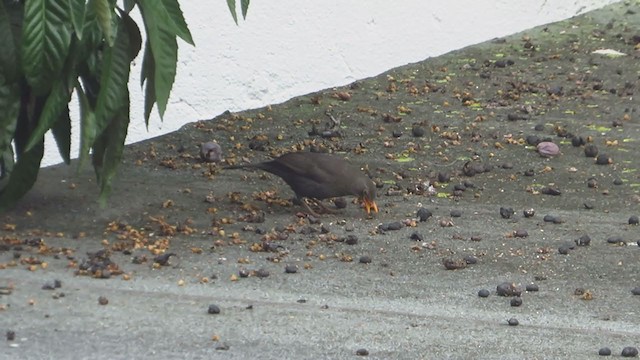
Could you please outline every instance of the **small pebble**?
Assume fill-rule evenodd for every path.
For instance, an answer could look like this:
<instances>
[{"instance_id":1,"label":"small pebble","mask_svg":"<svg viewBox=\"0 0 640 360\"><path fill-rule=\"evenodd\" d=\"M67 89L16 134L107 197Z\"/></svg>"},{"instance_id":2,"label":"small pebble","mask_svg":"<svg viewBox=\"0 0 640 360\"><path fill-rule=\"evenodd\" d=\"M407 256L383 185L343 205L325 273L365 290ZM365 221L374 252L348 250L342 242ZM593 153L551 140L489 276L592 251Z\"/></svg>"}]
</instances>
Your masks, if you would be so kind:
<instances>
[{"instance_id":1,"label":"small pebble","mask_svg":"<svg viewBox=\"0 0 640 360\"><path fill-rule=\"evenodd\" d=\"M422 137L424 136L426 131L425 130L423 127L419 126L414 126L412 129L412 135L415 137Z\"/></svg>"},{"instance_id":2,"label":"small pebble","mask_svg":"<svg viewBox=\"0 0 640 360\"><path fill-rule=\"evenodd\" d=\"M496 289L496 294L499 296L503 296L507 297L514 296L520 296L522 291L522 290L513 283L505 282L500 284L499 284Z\"/></svg>"},{"instance_id":3,"label":"small pebble","mask_svg":"<svg viewBox=\"0 0 640 360\"><path fill-rule=\"evenodd\" d=\"M579 238L575 240L576 245L579 246L589 246L591 241L591 239L589 235L585 234Z\"/></svg>"},{"instance_id":4,"label":"small pebble","mask_svg":"<svg viewBox=\"0 0 640 360\"><path fill-rule=\"evenodd\" d=\"M640 287L636 287L632 289L631 292L634 295L640 295Z\"/></svg>"},{"instance_id":5,"label":"small pebble","mask_svg":"<svg viewBox=\"0 0 640 360\"><path fill-rule=\"evenodd\" d=\"M628 224L631 225L638 225L640 221L639 217L635 215L632 215L628 220Z\"/></svg>"},{"instance_id":6,"label":"small pebble","mask_svg":"<svg viewBox=\"0 0 640 360\"><path fill-rule=\"evenodd\" d=\"M611 349L607 347L602 347L604 348L599 349L598 355L603 356L610 356L612 352L611 353Z\"/></svg>"},{"instance_id":7,"label":"small pebble","mask_svg":"<svg viewBox=\"0 0 640 360\"><path fill-rule=\"evenodd\" d=\"M103 296L99 296L98 301L99 305L107 305L109 301L108 301L107 297Z\"/></svg>"},{"instance_id":8,"label":"small pebble","mask_svg":"<svg viewBox=\"0 0 640 360\"><path fill-rule=\"evenodd\" d=\"M440 172L438 174L438 182L442 183L446 183L450 182L451 178L450 173Z\"/></svg>"},{"instance_id":9,"label":"small pebble","mask_svg":"<svg viewBox=\"0 0 640 360\"><path fill-rule=\"evenodd\" d=\"M462 259L456 259L446 258L448 259L443 259L443 261L442 262L446 270L454 270L463 269L467 267L467 262Z\"/></svg>"},{"instance_id":10,"label":"small pebble","mask_svg":"<svg viewBox=\"0 0 640 360\"><path fill-rule=\"evenodd\" d=\"M410 235L410 239L414 241L420 241L420 242L424 241L423 236L420 234L416 232L415 232Z\"/></svg>"},{"instance_id":11,"label":"small pebble","mask_svg":"<svg viewBox=\"0 0 640 360\"><path fill-rule=\"evenodd\" d=\"M596 179L595 178L591 178L587 180L587 184L588 188L596 188L598 187L598 183Z\"/></svg>"},{"instance_id":12,"label":"small pebble","mask_svg":"<svg viewBox=\"0 0 640 360\"><path fill-rule=\"evenodd\" d=\"M525 230L522 229L518 229L514 231L513 236L517 238L523 238L528 237L528 232Z\"/></svg>"},{"instance_id":13,"label":"small pebble","mask_svg":"<svg viewBox=\"0 0 640 360\"><path fill-rule=\"evenodd\" d=\"M504 207L500 207L500 214L502 218L507 219L511 218L511 216L515 214L513 208L509 207L508 208Z\"/></svg>"},{"instance_id":14,"label":"small pebble","mask_svg":"<svg viewBox=\"0 0 640 360\"><path fill-rule=\"evenodd\" d=\"M589 144L585 146L584 151L585 156L591 158L595 158L598 154L598 147L592 144Z\"/></svg>"},{"instance_id":15,"label":"small pebble","mask_svg":"<svg viewBox=\"0 0 640 360\"><path fill-rule=\"evenodd\" d=\"M507 322L509 326L517 326L519 325L519 321L515 318L509 318Z\"/></svg>"},{"instance_id":16,"label":"small pebble","mask_svg":"<svg viewBox=\"0 0 640 360\"><path fill-rule=\"evenodd\" d=\"M450 211L450 216L455 218L463 216L462 215L462 211L460 210L455 209Z\"/></svg>"},{"instance_id":17,"label":"small pebble","mask_svg":"<svg viewBox=\"0 0 640 360\"><path fill-rule=\"evenodd\" d=\"M207 309L208 314L220 314L221 310L219 306L214 304L210 304L212 305L209 305L208 310Z\"/></svg>"},{"instance_id":18,"label":"small pebble","mask_svg":"<svg viewBox=\"0 0 640 360\"><path fill-rule=\"evenodd\" d=\"M638 355L638 350L636 347L632 347L631 346L623 348L621 355L623 357L637 357Z\"/></svg>"},{"instance_id":19,"label":"small pebble","mask_svg":"<svg viewBox=\"0 0 640 360\"><path fill-rule=\"evenodd\" d=\"M539 137L535 135L528 135L525 140L526 140L527 144L533 146L537 146L541 141Z\"/></svg>"},{"instance_id":20,"label":"small pebble","mask_svg":"<svg viewBox=\"0 0 640 360\"><path fill-rule=\"evenodd\" d=\"M259 278L265 278L269 276L270 274L268 270L261 268L255 272L255 275Z\"/></svg>"},{"instance_id":21,"label":"small pebble","mask_svg":"<svg viewBox=\"0 0 640 360\"><path fill-rule=\"evenodd\" d=\"M347 204L347 202L345 198L340 197L333 200L334 204L337 209L342 209L346 208Z\"/></svg>"},{"instance_id":22,"label":"small pebble","mask_svg":"<svg viewBox=\"0 0 640 360\"><path fill-rule=\"evenodd\" d=\"M615 178L613 182L614 185L618 186L623 184L625 182L620 178Z\"/></svg>"},{"instance_id":23,"label":"small pebble","mask_svg":"<svg viewBox=\"0 0 640 360\"><path fill-rule=\"evenodd\" d=\"M200 158L205 162L210 162L208 163L216 162L220 162L222 159L222 150L219 144L213 141L209 141L201 144L200 151Z\"/></svg>"},{"instance_id":24,"label":"small pebble","mask_svg":"<svg viewBox=\"0 0 640 360\"><path fill-rule=\"evenodd\" d=\"M535 216L535 210L532 208L528 209L525 209L523 212L524 217L526 218L530 218L534 216Z\"/></svg>"},{"instance_id":25,"label":"small pebble","mask_svg":"<svg viewBox=\"0 0 640 360\"><path fill-rule=\"evenodd\" d=\"M293 264L290 264L285 266L285 273L292 274L297 273L298 271L298 266Z\"/></svg>"},{"instance_id":26,"label":"small pebble","mask_svg":"<svg viewBox=\"0 0 640 360\"><path fill-rule=\"evenodd\" d=\"M534 128L535 131L543 131L545 128L544 124L536 124Z\"/></svg>"},{"instance_id":27,"label":"small pebble","mask_svg":"<svg viewBox=\"0 0 640 360\"><path fill-rule=\"evenodd\" d=\"M7 342L8 341L14 341L16 336L15 331L9 330L7 330L6 335Z\"/></svg>"},{"instance_id":28,"label":"small pebble","mask_svg":"<svg viewBox=\"0 0 640 360\"><path fill-rule=\"evenodd\" d=\"M556 196L561 195L561 191L557 188L553 187L545 187L540 191L542 194Z\"/></svg>"},{"instance_id":29,"label":"small pebble","mask_svg":"<svg viewBox=\"0 0 640 360\"><path fill-rule=\"evenodd\" d=\"M535 292L539 291L539 288L537 284L528 284L527 286L526 284L525 290L528 292Z\"/></svg>"},{"instance_id":30,"label":"small pebble","mask_svg":"<svg viewBox=\"0 0 640 360\"><path fill-rule=\"evenodd\" d=\"M354 245L358 243L358 238L356 235L350 234L346 237L345 242L348 245Z\"/></svg>"},{"instance_id":31,"label":"small pebble","mask_svg":"<svg viewBox=\"0 0 640 360\"><path fill-rule=\"evenodd\" d=\"M535 170L532 169L528 169L524 171L524 176L526 176L530 177L535 175Z\"/></svg>"},{"instance_id":32,"label":"small pebble","mask_svg":"<svg viewBox=\"0 0 640 360\"><path fill-rule=\"evenodd\" d=\"M608 165L613 163L613 160L607 155L605 154L601 154L597 156L596 160L596 164L599 165Z\"/></svg>"},{"instance_id":33,"label":"small pebble","mask_svg":"<svg viewBox=\"0 0 640 360\"><path fill-rule=\"evenodd\" d=\"M475 256L471 255L467 255L463 257L463 259L467 264L472 265L477 263L478 261L478 260Z\"/></svg>"},{"instance_id":34,"label":"small pebble","mask_svg":"<svg viewBox=\"0 0 640 360\"><path fill-rule=\"evenodd\" d=\"M370 256L364 255L359 258L359 262L363 264L368 264L372 262L372 258Z\"/></svg>"},{"instance_id":35,"label":"small pebble","mask_svg":"<svg viewBox=\"0 0 640 360\"><path fill-rule=\"evenodd\" d=\"M544 157L552 157L558 155L560 152L558 145L552 142L541 142L537 144L537 150L540 155Z\"/></svg>"},{"instance_id":36,"label":"small pebble","mask_svg":"<svg viewBox=\"0 0 640 360\"><path fill-rule=\"evenodd\" d=\"M250 272L248 270L244 269L240 269L238 272L239 277L243 278L247 278L250 274Z\"/></svg>"},{"instance_id":37,"label":"small pebble","mask_svg":"<svg viewBox=\"0 0 640 360\"><path fill-rule=\"evenodd\" d=\"M584 143L586 143L583 137L579 136L575 136L571 138L572 146L577 147L579 147L586 144Z\"/></svg>"},{"instance_id":38,"label":"small pebble","mask_svg":"<svg viewBox=\"0 0 640 360\"><path fill-rule=\"evenodd\" d=\"M478 296L482 298L486 298L486 297L490 296L490 291L486 289L482 289L478 291Z\"/></svg>"},{"instance_id":39,"label":"small pebble","mask_svg":"<svg viewBox=\"0 0 640 360\"><path fill-rule=\"evenodd\" d=\"M620 236L613 236L608 238L607 239L607 243L611 244L615 244L620 245L625 243L624 239Z\"/></svg>"},{"instance_id":40,"label":"small pebble","mask_svg":"<svg viewBox=\"0 0 640 360\"><path fill-rule=\"evenodd\" d=\"M356 355L359 356L367 356L369 355L369 351L367 349L363 348L356 350Z\"/></svg>"},{"instance_id":41,"label":"small pebble","mask_svg":"<svg viewBox=\"0 0 640 360\"><path fill-rule=\"evenodd\" d=\"M567 255L570 251L571 249L572 248L566 245L563 245L558 248L558 252L563 255Z\"/></svg>"},{"instance_id":42,"label":"small pebble","mask_svg":"<svg viewBox=\"0 0 640 360\"><path fill-rule=\"evenodd\" d=\"M514 307L518 307L522 305L523 302L521 297L517 296L519 297L513 297L510 301L510 306Z\"/></svg>"},{"instance_id":43,"label":"small pebble","mask_svg":"<svg viewBox=\"0 0 640 360\"><path fill-rule=\"evenodd\" d=\"M419 217L420 222L422 222L426 221L432 216L432 212L426 208L422 207L423 208L418 209L417 214L418 219Z\"/></svg>"}]
</instances>

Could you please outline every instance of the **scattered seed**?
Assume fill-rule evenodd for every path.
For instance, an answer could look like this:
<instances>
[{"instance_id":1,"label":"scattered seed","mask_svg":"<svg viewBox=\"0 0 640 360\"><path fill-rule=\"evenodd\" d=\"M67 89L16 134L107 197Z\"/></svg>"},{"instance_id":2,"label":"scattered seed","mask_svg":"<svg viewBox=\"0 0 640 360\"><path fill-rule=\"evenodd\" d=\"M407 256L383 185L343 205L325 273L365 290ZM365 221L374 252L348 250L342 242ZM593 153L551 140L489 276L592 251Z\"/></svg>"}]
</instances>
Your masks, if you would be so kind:
<instances>
[{"instance_id":1,"label":"scattered seed","mask_svg":"<svg viewBox=\"0 0 640 360\"><path fill-rule=\"evenodd\" d=\"M486 298L486 297L490 296L490 291L486 289L482 289L478 291L478 296L482 298Z\"/></svg>"},{"instance_id":2,"label":"scattered seed","mask_svg":"<svg viewBox=\"0 0 640 360\"><path fill-rule=\"evenodd\" d=\"M103 296L99 296L98 301L99 305L107 305L109 301L108 301L107 297Z\"/></svg>"},{"instance_id":3,"label":"scattered seed","mask_svg":"<svg viewBox=\"0 0 640 360\"><path fill-rule=\"evenodd\" d=\"M221 310L219 306L215 304L210 304L208 307L208 311L207 309L208 314L220 314Z\"/></svg>"},{"instance_id":4,"label":"scattered seed","mask_svg":"<svg viewBox=\"0 0 640 360\"><path fill-rule=\"evenodd\" d=\"M359 258L359 262L364 264L368 264L372 262L372 258L370 256L364 255Z\"/></svg>"},{"instance_id":5,"label":"scattered seed","mask_svg":"<svg viewBox=\"0 0 640 360\"><path fill-rule=\"evenodd\" d=\"M611 353L611 349L607 347L604 347L600 349L599 348L598 355L603 356L610 356L612 352Z\"/></svg>"}]
</instances>

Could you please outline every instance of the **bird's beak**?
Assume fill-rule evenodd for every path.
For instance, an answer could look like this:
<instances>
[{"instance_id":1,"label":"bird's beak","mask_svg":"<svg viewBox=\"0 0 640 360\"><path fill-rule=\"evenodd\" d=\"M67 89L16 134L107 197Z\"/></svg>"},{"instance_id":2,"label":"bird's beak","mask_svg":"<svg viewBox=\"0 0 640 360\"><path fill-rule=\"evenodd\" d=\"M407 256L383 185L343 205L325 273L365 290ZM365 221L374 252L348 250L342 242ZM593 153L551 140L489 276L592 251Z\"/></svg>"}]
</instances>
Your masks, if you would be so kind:
<instances>
[{"instance_id":1,"label":"bird's beak","mask_svg":"<svg viewBox=\"0 0 640 360\"><path fill-rule=\"evenodd\" d=\"M367 214L370 214L372 210L376 213L378 213L378 209L377 205L374 200L370 199L366 197L363 197L362 200L364 207L365 210Z\"/></svg>"}]
</instances>

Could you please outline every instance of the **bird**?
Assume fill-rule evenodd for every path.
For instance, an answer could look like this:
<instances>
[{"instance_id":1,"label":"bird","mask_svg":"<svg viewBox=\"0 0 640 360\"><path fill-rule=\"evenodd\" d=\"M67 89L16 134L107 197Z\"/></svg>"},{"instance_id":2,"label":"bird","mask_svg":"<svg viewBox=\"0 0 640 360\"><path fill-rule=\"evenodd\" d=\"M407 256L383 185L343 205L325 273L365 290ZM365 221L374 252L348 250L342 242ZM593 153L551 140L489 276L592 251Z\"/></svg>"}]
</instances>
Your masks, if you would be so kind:
<instances>
[{"instance_id":1,"label":"bird","mask_svg":"<svg viewBox=\"0 0 640 360\"><path fill-rule=\"evenodd\" d=\"M379 211L375 202L376 194L376 185L367 175L340 157L328 153L306 152L292 152L280 156L272 160L263 162L227 166L223 169L259 169L273 174L281 178L288 184L295 194L295 198L300 201L307 211L314 216L319 216L316 212L312 210L304 200L320 200L337 197L353 195L362 203L367 214ZM330 211L319 202L317 203L324 211Z\"/></svg>"}]
</instances>

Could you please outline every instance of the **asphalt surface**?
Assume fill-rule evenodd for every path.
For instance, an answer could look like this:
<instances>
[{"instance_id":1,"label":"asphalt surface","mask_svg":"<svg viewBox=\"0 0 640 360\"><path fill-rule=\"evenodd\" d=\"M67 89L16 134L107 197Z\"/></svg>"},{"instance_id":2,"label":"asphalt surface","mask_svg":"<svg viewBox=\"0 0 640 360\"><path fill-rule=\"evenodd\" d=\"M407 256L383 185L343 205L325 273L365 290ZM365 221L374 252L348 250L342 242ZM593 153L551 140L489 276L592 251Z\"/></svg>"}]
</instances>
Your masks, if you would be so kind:
<instances>
[{"instance_id":1,"label":"asphalt surface","mask_svg":"<svg viewBox=\"0 0 640 360\"><path fill-rule=\"evenodd\" d=\"M360 357L374 359L596 359L600 349L607 346L618 359L624 347L640 347L640 297L631 293L640 283L640 227L629 224L629 218L640 213L638 146L640 127L633 92L640 91L638 48L633 42L638 33L640 2L617 4L586 15L400 68L342 89L330 89L273 106L188 125L176 133L130 146L107 208L96 205L97 191L91 170L57 165L42 170L35 188L16 209L0 216L0 330L7 338L0 343L2 359L336 359ZM296 127L300 118L324 123L327 109L341 116L344 135L339 144L345 157L369 171L379 184L379 214L370 218L351 203L337 214L311 220L298 214L302 209L285 201L292 194L278 178L257 172L226 172L198 161L197 145L215 136L231 159L265 160L270 155L233 144L262 130L278 145L278 134L304 138L309 126ZM450 83L421 101L403 101L402 94L420 74L448 67ZM544 101L527 101L525 93L506 99L508 106L483 94L509 81L531 84L544 78ZM422 117L431 117L427 127L434 133L444 101L452 102L446 129L461 131L460 147L451 135L446 148L440 135L419 139L407 135ZM555 138L559 125L589 137L614 158L610 165L597 165L569 140ZM508 141L534 134L537 123L562 147L560 156L541 158L532 147ZM472 160L474 153L494 166L489 173L463 177L460 163L445 165L451 159ZM453 181L436 186L436 194L399 190L419 184L449 170ZM420 159L393 158L390 141L416 147ZM403 138L383 140L396 121L381 114L403 112ZM522 306L512 306L513 296L498 296L497 286L506 282L521 290ZM612 59L592 55L591 50L601 47L627 52L627 57ZM533 107L521 122L503 120L519 107L520 103ZM604 86L602 93L590 83L584 93L580 85L594 80L573 77L591 71ZM550 62L527 62L528 41ZM474 96L485 112L451 101ZM485 68L464 67L470 58L491 60ZM513 68L495 65L496 54L516 61ZM491 74L453 83L466 72L482 73L490 68ZM434 215L421 223L415 213L423 206ZM544 187L562 189L560 196L539 194ZM459 124L479 114L488 116L466 127ZM585 234L591 237L589 246L577 246L575 241ZM513 207L514 213L509 219L500 215L500 207ZM568 80L561 92L553 91L557 79ZM453 185L467 182L466 191L455 194ZM398 230L379 230L393 222L403 223ZM463 85L478 89L472 96L464 95ZM282 147L291 150L295 141L285 137ZM172 253L166 264L154 257ZM536 215L526 218L522 211L533 208ZM528 168L536 169L534 178L523 175ZM612 119L623 119L620 127L611 127ZM490 290L487 298L477 296L480 289ZM538 291L525 291L526 285L537 285ZM361 156L352 149L370 149ZM508 319L517 319L518 326L509 326ZM461 268L447 271L448 262ZM341 98L340 92L349 92L350 99ZM213 304L220 313L208 313ZM545 214L558 220L544 221Z\"/></svg>"}]
</instances>

